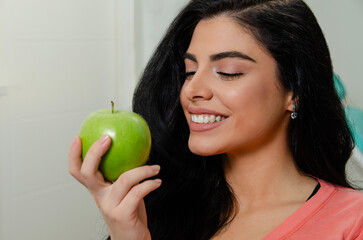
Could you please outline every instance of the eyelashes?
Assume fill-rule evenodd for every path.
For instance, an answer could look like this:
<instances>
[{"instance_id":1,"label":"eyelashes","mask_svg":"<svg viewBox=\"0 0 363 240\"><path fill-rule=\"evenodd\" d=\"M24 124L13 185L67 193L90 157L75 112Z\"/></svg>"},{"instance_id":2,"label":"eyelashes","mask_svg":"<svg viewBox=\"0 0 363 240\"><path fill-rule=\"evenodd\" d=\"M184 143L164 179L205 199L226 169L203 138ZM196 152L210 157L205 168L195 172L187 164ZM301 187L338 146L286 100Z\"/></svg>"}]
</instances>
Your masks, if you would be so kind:
<instances>
[{"instance_id":1,"label":"eyelashes","mask_svg":"<svg viewBox=\"0 0 363 240\"><path fill-rule=\"evenodd\" d=\"M189 80L192 79L192 78L195 73L196 72L185 72L184 74L184 78L185 80Z\"/></svg>"},{"instance_id":2,"label":"eyelashes","mask_svg":"<svg viewBox=\"0 0 363 240\"><path fill-rule=\"evenodd\" d=\"M243 75L243 73L229 73L221 72L217 72L217 74L219 74L222 79L229 79L229 80L237 78Z\"/></svg>"},{"instance_id":3,"label":"eyelashes","mask_svg":"<svg viewBox=\"0 0 363 240\"><path fill-rule=\"evenodd\" d=\"M242 73L231 73L221 72L217 72L217 73L221 79L226 80L230 80L241 77L244 74ZM190 71L192 72L188 72L184 73L184 78L185 80L189 80L192 79L192 78L195 73L195 71Z\"/></svg>"}]
</instances>

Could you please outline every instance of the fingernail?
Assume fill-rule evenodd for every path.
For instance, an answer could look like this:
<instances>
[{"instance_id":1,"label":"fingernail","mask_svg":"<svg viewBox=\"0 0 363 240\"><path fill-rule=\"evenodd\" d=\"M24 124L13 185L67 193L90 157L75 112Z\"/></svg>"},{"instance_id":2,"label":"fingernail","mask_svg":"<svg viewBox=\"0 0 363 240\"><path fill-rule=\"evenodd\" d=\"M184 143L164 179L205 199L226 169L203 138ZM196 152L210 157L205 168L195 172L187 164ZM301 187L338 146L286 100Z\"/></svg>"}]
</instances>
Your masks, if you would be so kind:
<instances>
[{"instance_id":1,"label":"fingernail","mask_svg":"<svg viewBox=\"0 0 363 240\"><path fill-rule=\"evenodd\" d=\"M109 138L109 136L105 134L106 135L103 135L100 139L100 144L103 145L106 143Z\"/></svg>"},{"instance_id":2,"label":"fingernail","mask_svg":"<svg viewBox=\"0 0 363 240\"><path fill-rule=\"evenodd\" d=\"M73 140L72 141L71 145L74 145L75 144L77 140L77 136L74 136Z\"/></svg>"},{"instance_id":3,"label":"fingernail","mask_svg":"<svg viewBox=\"0 0 363 240\"><path fill-rule=\"evenodd\" d=\"M162 181L161 179L154 179L154 182L159 185L163 182Z\"/></svg>"},{"instance_id":4,"label":"fingernail","mask_svg":"<svg viewBox=\"0 0 363 240\"><path fill-rule=\"evenodd\" d=\"M160 170L160 166L158 165L151 165L153 166L149 166L151 167L153 171L158 172Z\"/></svg>"}]
</instances>

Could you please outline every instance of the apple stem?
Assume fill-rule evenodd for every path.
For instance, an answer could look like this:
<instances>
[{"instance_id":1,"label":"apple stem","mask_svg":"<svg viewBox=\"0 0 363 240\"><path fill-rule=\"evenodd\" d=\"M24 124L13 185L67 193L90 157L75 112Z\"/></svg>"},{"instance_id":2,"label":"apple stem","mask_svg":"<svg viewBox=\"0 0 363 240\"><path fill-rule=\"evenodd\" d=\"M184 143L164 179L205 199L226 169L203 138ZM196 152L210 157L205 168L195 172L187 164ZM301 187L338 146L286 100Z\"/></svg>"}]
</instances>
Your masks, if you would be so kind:
<instances>
[{"instance_id":1,"label":"apple stem","mask_svg":"<svg viewBox=\"0 0 363 240\"><path fill-rule=\"evenodd\" d=\"M114 103L115 102L111 101L112 109L112 115L114 112Z\"/></svg>"}]
</instances>

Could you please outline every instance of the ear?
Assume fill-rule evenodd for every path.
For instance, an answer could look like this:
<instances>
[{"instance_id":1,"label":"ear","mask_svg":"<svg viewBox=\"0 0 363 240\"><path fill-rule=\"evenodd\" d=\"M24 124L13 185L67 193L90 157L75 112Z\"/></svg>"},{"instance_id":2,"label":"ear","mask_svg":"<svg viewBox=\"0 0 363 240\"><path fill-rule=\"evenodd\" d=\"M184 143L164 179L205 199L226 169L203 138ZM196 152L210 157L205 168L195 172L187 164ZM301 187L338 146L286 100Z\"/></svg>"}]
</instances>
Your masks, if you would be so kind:
<instances>
[{"instance_id":1,"label":"ear","mask_svg":"<svg viewBox=\"0 0 363 240\"><path fill-rule=\"evenodd\" d=\"M297 106L298 98L293 96L293 92L291 91L290 90L287 94L286 101L286 110L289 110L287 111L293 112L293 107L295 104L297 108Z\"/></svg>"}]
</instances>

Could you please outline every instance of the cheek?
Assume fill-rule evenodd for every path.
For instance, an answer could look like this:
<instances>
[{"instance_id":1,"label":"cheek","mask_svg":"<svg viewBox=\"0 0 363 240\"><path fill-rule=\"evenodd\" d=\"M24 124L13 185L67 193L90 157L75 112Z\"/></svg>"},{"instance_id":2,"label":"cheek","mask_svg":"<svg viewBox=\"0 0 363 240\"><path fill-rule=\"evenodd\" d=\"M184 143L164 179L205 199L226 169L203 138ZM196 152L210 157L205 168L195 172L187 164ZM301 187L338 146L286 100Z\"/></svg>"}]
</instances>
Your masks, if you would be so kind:
<instances>
[{"instance_id":1,"label":"cheek","mask_svg":"<svg viewBox=\"0 0 363 240\"><path fill-rule=\"evenodd\" d=\"M249 136L256 135L260 135L270 125L275 122L282 110L281 97L277 92L274 86L261 82L249 82L243 85L235 87L228 92L228 102L227 104L230 108L234 116L233 119L233 127L238 133L242 132Z\"/></svg>"},{"instance_id":2,"label":"cheek","mask_svg":"<svg viewBox=\"0 0 363 240\"><path fill-rule=\"evenodd\" d=\"M264 108L265 102L269 95L270 94L268 88L262 84L252 83L245 83L247 84L242 84L234 86L227 91L226 92L225 98L234 114L242 115L246 115L249 117L253 117L254 113L258 113L262 109Z\"/></svg>"},{"instance_id":3,"label":"cheek","mask_svg":"<svg viewBox=\"0 0 363 240\"><path fill-rule=\"evenodd\" d=\"M185 93L185 84L183 84L183 85L180 92L179 99L181 105L183 109L185 116L187 115L188 100Z\"/></svg>"},{"instance_id":4,"label":"cheek","mask_svg":"<svg viewBox=\"0 0 363 240\"><path fill-rule=\"evenodd\" d=\"M181 104L183 107L183 103L184 105L186 100L185 101L184 87L184 83L180 91L179 98Z\"/></svg>"}]
</instances>

